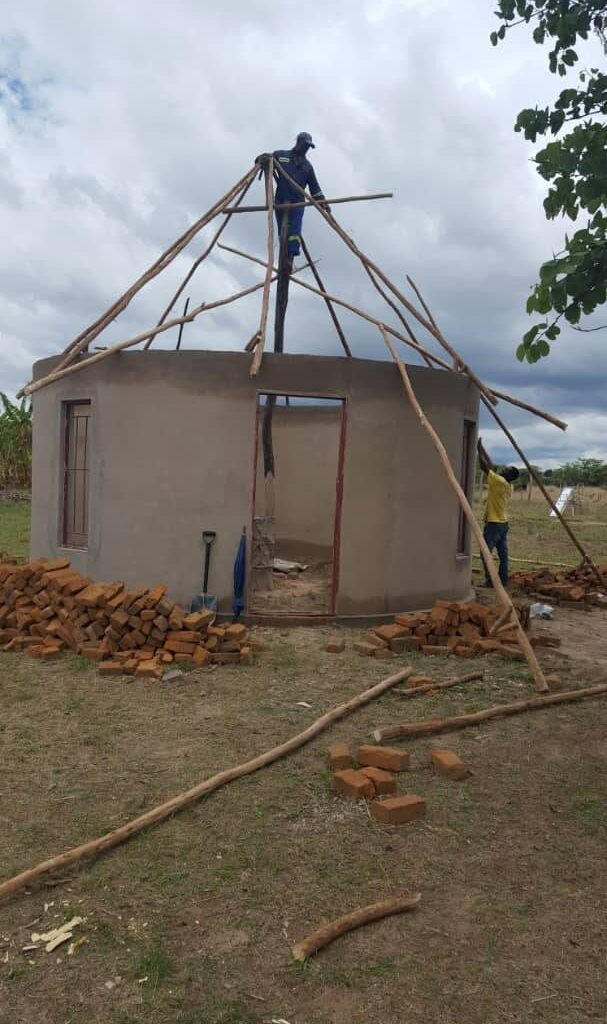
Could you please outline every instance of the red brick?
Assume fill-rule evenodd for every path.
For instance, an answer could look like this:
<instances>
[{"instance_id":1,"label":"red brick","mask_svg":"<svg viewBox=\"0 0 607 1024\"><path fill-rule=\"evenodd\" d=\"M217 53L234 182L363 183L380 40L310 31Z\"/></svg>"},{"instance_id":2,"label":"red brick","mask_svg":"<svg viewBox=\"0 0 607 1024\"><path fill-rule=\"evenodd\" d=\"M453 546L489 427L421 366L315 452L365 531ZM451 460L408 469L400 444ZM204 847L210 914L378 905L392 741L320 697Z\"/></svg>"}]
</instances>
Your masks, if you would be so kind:
<instances>
[{"instance_id":1,"label":"red brick","mask_svg":"<svg viewBox=\"0 0 607 1024\"><path fill-rule=\"evenodd\" d=\"M425 686L429 684L434 685L436 682L429 677L425 675L414 675L409 677L407 681L407 686L412 688L421 687Z\"/></svg>"},{"instance_id":2,"label":"red brick","mask_svg":"<svg viewBox=\"0 0 607 1024\"><path fill-rule=\"evenodd\" d=\"M374 657L381 660L390 660L395 657L394 653L388 648L379 647L374 650Z\"/></svg>"},{"instance_id":3,"label":"red brick","mask_svg":"<svg viewBox=\"0 0 607 1024\"><path fill-rule=\"evenodd\" d=\"M422 639L416 636L407 636L402 638L403 645L405 650L420 650L422 646Z\"/></svg>"},{"instance_id":4,"label":"red brick","mask_svg":"<svg viewBox=\"0 0 607 1024\"><path fill-rule=\"evenodd\" d=\"M360 765L376 767L389 771L400 772L408 770L410 765L410 756L408 752L388 747L368 745L363 745L358 748L357 755L357 760Z\"/></svg>"},{"instance_id":5,"label":"red brick","mask_svg":"<svg viewBox=\"0 0 607 1024\"><path fill-rule=\"evenodd\" d=\"M371 813L375 820L382 824L395 825L403 824L424 817L426 812L426 803L424 799L412 794L390 798L380 801L376 801L371 804Z\"/></svg>"},{"instance_id":6,"label":"red brick","mask_svg":"<svg viewBox=\"0 0 607 1024\"><path fill-rule=\"evenodd\" d=\"M336 637L330 637L326 644L325 649L328 653L342 653L345 649L345 641L343 637L334 636Z\"/></svg>"},{"instance_id":7,"label":"red brick","mask_svg":"<svg viewBox=\"0 0 607 1024\"><path fill-rule=\"evenodd\" d=\"M209 652L203 647L199 645L197 645L194 650L193 657L194 664L198 667L202 667L209 662L210 656Z\"/></svg>"},{"instance_id":8,"label":"red brick","mask_svg":"<svg viewBox=\"0 0 607 1024\"><path fill-rule=\"evenodd\" d=\"M250 646L246 645L241 648L239 657L239 661L241 665L247 665L249 666L254 664L254 649Z\"/></svg>"},{"instance_id":9,"label":"red brick","mask_svg":"<svg viewBox=\"0 0 607 1024\"><path fill-rule=\"evenodd\" d=\"M431 752L431 758L434 765L439 774L451 779L461 780L465 778L468 773L462 761L453 751L446 749L433 749Z\"/></svg>"},{"instance_id":10,"label":"red brick","mask_svg":"<svg viewBox=\"0 0 607 1024\"><path fill-rule=\"evenodd\" d=\"M111 676L124 674L124 665L122 662L110 660L112 661L107 661L99 663L99 672L103 675L109 675Z\"/></svg>"},{"instance_id":11,"label":"red brick","mask_svg":"<svg viewBox=\"0 0 607 1024\"><path fill-rule=\"evenodd\" d=\"M373 782L377 795L396 794L396 780L393 774L372 766L368 766L361 769L362 774L366 775Z\"/></svg>"},{"instance_id":12,"label":"red brick","mask_svg":"<svg viewBox=\"0 0 607 1024\"><path fill-rule=\"evenodd\" d=\"M217 652L210 655L211 662L215 664L240 664L240 653L231 653Z\"/></svg>"},{"instance_id":13,"label":"red brick","mask_svg":"<svg viewBox=\"0 0 607 1024\"><path fill-rule=\"evenodd\" d=\"M215 612L209 609L206 609L199 612L191 613L185 616L183 620L183 625L185 629L201 631L206 631L208 627L213 624L215 617Z\"/></svg>"},{"instance_id":14,"label":"red brick","mask_svg":"<svg viewBox=\"0 0 607 1024\"><path fill-rule=\"evenodd\" d=\"M395 654L402 654L409 649L408 641L411 639L407 636L393 638L389 644L390 650Z\"/></svg>"},{"instance_id":15,"label":"red brick","mask_svg":"<svg viewBox=\"0 0 607 1024\"><path fill-rule=\"evenodd\" d=\"M445 645L431 645L427 644L422 646L422 653L429 655L439 655L446 656L451 655L452 651L451 648Z\"/></svg>"},{"instance_id":16,"label":"red brick","mask_svg":"<svg viewBox=\"0 0 607 1024\"><path fill-rule=\"evenodd\" d=\"M135 674L138 677L161 679L162 678L163 670L162 665L157 660L153 659L151 660L147 660L139 661L136 669Z\"/></svg>"},{"instance_id":17,"label":"red brick","mask_svg":"<svg viewBox=\"0 0 607 1024\"><path fill-rule=\"evenodd\" d=\"M396 622L395 623L382 625L375 628L374 631L377 636L388 643L393 639L406 635L407 628Z\"/></svg>"},{"instance_id":18,"label":"red brick","mask_svg":"<svg viewBox=\"0 0 607 1024\"><path fill-rule=\"evenodd\" d=\"M375 788L371 780L365 776L362 772L349 768L335 773L333 777L333 790L336 794L353 799L371 799L375 794Z\"/></svg>"},{"instance_id":19,"label":"red brick","mask_svg":"<svg viewBox=\"0 0 607 1024\"><path fill-rule=\"evenodd\" d=\"M169 631L166 636L166 640L171 642L175 641L179 642L183 642L191 644L196 644L200 643L200 633L192 630L180 630L178 631Z\"/></svg>"},{"instance_id":20,"label":"red brick","mask_svg":"<svg viewBox=\"0 0 607 1024\"><path fill-rule=\"evenodd\" d=\"M167 639L164 645L165 649L175 654L181 654L192 655L196 646L194 643Z\"/></svg>"},{"instance_id":21,"label":"red brick","mask_svg":"<svg viewBox=\"0 0 607 1024\"><path fill-rule=\"evenodd\" d=\"M241 623L233 623L226 628L225 633L225 640L231 641L242 642L247 634L246 626Z\"/></svg>"},{"instance_id":22,"label":"red brick","mask_svg":"<svg viewBox=\"0 0 607 1024\"><path fill-rule=\"evenodd\" d=\"M376 634L373 630L369 630L371 631L366 632L362 638L362 642L368 643L375 647L379 647L388 648L388 642L376 635Z\"/></svg>"},{"instance_id":23,"label":"red brick","mask_svg":"<svg viewBox=\"0 0 607 1024\"><path fill-rule=\"evenodd\" d=\"M328 766L331 771L338 771L352 767L353 763L352 753L350 747L345 743L338 743L329 748L327 756Z\"/></svg>"},{"instance_id":24,"label":"red brick","mask_svg":"<svg viewBox=\"0 0 607 1024\"><path fill-rule=\"evenodd\" d=\"M353 649L358 653L364 656L372 656L377 648L373 645L369 643L363 642L355 642L353 645Z\"/></svg>"}]
</instances>

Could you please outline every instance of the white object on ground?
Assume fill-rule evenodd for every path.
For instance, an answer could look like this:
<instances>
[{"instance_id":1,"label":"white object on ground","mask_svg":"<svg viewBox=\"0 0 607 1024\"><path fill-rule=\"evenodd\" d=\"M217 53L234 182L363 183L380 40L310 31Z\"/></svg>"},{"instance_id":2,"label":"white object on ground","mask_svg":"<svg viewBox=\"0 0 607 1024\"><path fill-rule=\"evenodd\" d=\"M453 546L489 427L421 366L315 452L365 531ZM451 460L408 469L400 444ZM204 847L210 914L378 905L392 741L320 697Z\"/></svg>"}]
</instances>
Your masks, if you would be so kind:
<instances>
[{"instance_id":1,"label":"white object on ground","mask_svg":"<svg viewBox=\"0 0 607 1024\"><path fill-rule=\"evenodd\" d=\"M575 490L575 486L565 486L562 490L555 504L559 513L563 514L571 501L572 501ZM555 510L550 510L550 517L556 517Z\"/></svg>"},{"instance_id":2,"label":"white object on ground","mask_svg":"<svg viewBox=\"0 0 607 1024\"><path fill-rule=\"evenodd\" d=\"M551 619L554 610L552 606L538 602L536 602L530 606L529 613L530 611L530 618Z\"/></svg>"},{"instance_id":3,"label":"white object on ground","mask_svg":"<svg viewBox=\"0 0 607 1024\"><path fill-rule=\"evenodd\" d=\"M73 929L85 920L81 917L75 917L59 927L43 934L35 933L30 934L32 943L42 942L46 943L45 948L46 952L51 952L60 945L73 937Z\"/></svg>"},{"instance_id":4,"label":"white object on ground","mask_svg":"<svg viewBox=\"0 0 607 1024\"><path fill-rule=\"evenodd\" d=\"M287 573L294 571L302 572L307 570L308 566L301 563L275 558L272 564L273 571L283 573Z\"/></svg>"}]
</instances>

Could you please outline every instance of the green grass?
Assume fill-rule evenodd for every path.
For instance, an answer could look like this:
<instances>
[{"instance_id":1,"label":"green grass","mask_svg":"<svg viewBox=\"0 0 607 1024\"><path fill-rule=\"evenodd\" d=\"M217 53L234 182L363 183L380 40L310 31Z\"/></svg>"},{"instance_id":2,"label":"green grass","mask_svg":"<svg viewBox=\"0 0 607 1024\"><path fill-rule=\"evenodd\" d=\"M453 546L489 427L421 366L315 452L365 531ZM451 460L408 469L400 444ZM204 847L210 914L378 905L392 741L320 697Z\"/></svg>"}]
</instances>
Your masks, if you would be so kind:
<instances>
[{"instance_id":1,"label":"green grass","mask_svg":"<svg viewBox=\"0 0 607 1024\"><path fill-rule=\"evenodd\" d=\"M20 560L28 559L29 552L31 508L29 502L0 502L0 551Z\"/></svg>"}]
</instances>

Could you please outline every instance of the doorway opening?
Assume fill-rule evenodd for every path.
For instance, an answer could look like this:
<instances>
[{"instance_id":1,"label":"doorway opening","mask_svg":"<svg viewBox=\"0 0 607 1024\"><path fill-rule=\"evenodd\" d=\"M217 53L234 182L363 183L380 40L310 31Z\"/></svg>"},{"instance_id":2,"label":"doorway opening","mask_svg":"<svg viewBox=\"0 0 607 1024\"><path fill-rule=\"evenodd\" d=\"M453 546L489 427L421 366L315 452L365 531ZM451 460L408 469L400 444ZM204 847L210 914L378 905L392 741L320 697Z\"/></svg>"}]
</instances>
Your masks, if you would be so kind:
<instances>
[{"instance_id":1,"label":"doorway opening","mask_svg":"<svg viewBox=\"0 0 607 1024\"><path fill-rule=\"evenodd\" d=\"M332 615L335 611L338 578L340 526L346 419L345 399L263 393L257 397L252 531L247 608L251 614L295 616Z\"/></svg>"}]
</instances>

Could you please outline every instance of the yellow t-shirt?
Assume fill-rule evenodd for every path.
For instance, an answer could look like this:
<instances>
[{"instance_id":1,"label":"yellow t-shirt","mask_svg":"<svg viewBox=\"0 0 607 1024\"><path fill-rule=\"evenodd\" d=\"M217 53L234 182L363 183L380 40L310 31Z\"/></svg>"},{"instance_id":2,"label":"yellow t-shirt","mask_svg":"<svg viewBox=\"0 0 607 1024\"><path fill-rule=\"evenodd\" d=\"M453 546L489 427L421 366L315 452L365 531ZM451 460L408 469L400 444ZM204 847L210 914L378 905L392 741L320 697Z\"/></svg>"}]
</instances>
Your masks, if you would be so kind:
<instances>
[{"instance_id":1,"label":"yellow t-shirt","mask_svg":"<svg viewBox=\"0 0 607 1024\"><path fill-rule=\"evenodd\" d=\"M486 522L506 523L508 519L507 509L509 500L512 494L512 485L497 473L491 469L487 475L487 496L485 508L484 521Z\"/></svg>"}]
</instances>

